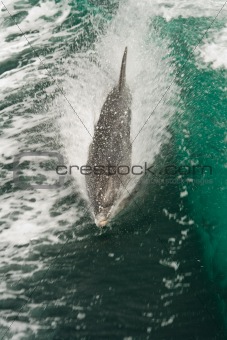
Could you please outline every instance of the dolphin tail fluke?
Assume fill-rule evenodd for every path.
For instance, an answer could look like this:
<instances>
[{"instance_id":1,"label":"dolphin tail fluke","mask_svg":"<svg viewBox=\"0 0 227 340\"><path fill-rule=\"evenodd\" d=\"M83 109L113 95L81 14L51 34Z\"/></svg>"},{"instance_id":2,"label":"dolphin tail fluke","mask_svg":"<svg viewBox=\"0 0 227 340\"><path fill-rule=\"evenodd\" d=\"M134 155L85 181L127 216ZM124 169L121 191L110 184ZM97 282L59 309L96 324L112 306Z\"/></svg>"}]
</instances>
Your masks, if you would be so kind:
<instances>
[{"instance_id":1,"label":"dolphin tail fluke","mask_svg":"<svg viewBox=\"0 0 227 340\"><path fill-rule=\"evenodd\" d=\"M126 80L126 68L127 52L127 48L126 46L124 53L122 61L121 68L119 83L119 91L120 93L125 86Z\"/></svg>"}]
</instances>

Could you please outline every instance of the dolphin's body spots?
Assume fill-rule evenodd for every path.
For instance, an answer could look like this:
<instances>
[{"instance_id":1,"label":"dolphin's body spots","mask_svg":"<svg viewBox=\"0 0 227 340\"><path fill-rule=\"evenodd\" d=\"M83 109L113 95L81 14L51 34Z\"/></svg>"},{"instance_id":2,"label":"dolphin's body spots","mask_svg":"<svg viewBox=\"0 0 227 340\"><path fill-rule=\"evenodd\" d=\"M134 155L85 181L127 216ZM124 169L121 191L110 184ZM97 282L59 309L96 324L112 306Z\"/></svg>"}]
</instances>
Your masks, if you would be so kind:
<instances>
[{"instance_id":1,"label":"dolphin's body spots","mask_svg":"<svg viewBox=\"0 0 227 340\"><path fill-rule=\"evenodd\" d=\"M110 217L111 209L118 198L119 190L126 182L127 175L114 174L114 168L107 170L107 166L115 166L122 165L131 167L131 152L130 135L131 113L130 107L131 105L131 95L129 89L126 84L126 69L127 49L126 47L123 58L120 75L119 84L112 89L107 98L102 108L99 120L95 128L94 137L89 149L89 153L87 165L93 167L99 167L89 175L86 176L86 182L88 194L94 210L96 224L101 227L106 225ZM126 168L121 168L120 172L126 172ZM100 169L101 166L106 168Z\"/></svg>"}]
</instances>

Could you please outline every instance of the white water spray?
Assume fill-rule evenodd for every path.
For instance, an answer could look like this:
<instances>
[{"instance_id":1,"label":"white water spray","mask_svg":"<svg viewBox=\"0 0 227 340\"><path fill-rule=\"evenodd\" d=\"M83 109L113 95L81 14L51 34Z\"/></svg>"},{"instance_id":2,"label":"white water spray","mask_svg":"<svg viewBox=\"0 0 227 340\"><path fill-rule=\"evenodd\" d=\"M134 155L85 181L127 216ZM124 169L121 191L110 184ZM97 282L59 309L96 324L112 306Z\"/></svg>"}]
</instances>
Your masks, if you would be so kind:
<instances>
[{"instance_id":1,"label":"white water spray","mask_svg":"<svg viewBox=\"0 0 227 340\"><path fill-rule=\"evenodd\" d=\"M132 164L144 164L145 161L152 164L161 147L169 138L166 128L173 113L173 109L169 103L175 89L170 90L159 104L160 99L165 93L170 81L169 75L172 71L167 61L162 60L169 53L165 45L159 46L154 37L155 33L151 25L154 14L149 3L130 0L121 5L116 16L110 24L103 36L101 33L94 49L83 53L77 53L73 58L67 61L65 67L70 67L70 72L74 77L66 76L64 87L67 98L74 109L66 102L63 96L58 98L56 104L60 116L58 123L65 154L69 165L86 165L88 150L94 131L94 123L98 120L101 109L107 95L114 85L118 82L122 57L125 46L128 46L127 77L127 82L131 91L133 100L132 109L131 142L133 140ZM79 171L74 171L73 175L79 184L82 192L86 195L85 180L84 176L79 174ZM134 176L122 197L133 189L139 178Z\"/></svg>"}]
</instances>

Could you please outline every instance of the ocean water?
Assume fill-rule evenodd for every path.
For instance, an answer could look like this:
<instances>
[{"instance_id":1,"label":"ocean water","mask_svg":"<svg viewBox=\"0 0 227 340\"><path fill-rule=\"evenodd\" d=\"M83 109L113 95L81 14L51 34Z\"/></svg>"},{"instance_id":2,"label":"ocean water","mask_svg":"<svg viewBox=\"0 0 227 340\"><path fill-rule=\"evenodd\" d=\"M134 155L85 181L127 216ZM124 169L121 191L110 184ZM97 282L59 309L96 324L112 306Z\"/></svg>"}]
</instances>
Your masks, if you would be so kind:
<instances>
[{"instance_id":1,"label":"ocean water","mask_svg":"<svg viewBox=\"0 0 227 340\"><path fill-rule=\"evenodd\" d=\"M213 1L107 0L48 1L36 0L2 0L0 4L0 111L1 134L0 139L1 186L0 191L0 339L131 339L227 339L227 231L226 222L227 194L226 159L227 19L227 4L222 0ZM119 204L126 198L127 203L105 230L100 231L95 225L85 187L85 178L74 169L71 175L66 175L62 186L31 188L27 184L52 185L58 180L55 169L58 162L51 152L63 156L65 166L86 164L88 149L102 105L108 93L118 80L121 60L125 46L128 46L127 81L133 96L131 134L133 164L147 164L153 167L152 172L133 178L121 195ZM13 180L16 155L20 155L18 181Z\"/></svg>"}]
</instances>

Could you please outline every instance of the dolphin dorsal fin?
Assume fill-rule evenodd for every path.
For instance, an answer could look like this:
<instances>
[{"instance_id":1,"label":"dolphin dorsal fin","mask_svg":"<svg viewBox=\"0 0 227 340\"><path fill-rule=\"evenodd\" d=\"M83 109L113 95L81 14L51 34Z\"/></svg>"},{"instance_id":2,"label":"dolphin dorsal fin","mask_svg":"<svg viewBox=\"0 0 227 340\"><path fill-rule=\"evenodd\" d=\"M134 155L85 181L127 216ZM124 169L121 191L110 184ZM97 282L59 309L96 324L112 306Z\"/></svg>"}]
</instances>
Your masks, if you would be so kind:
<instances>
[{"instance_id":1,"label":"dolphin dorsal fin","mask_svg":"<svg viewBox=\"0 0 227 340\"><path fill-rule=\"evenodd\" d=\"M119 91L120 93L125 86L126 80L126 68L127 52L127 48L126 46L124 53L122 61L121 68L119 83Z\"/></svg>"}]
</instances>

